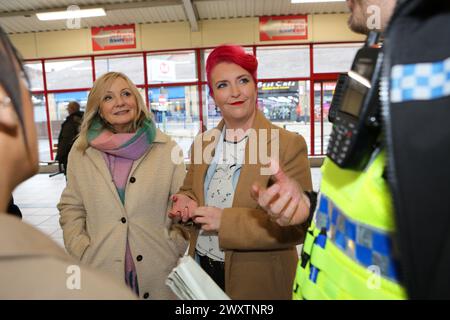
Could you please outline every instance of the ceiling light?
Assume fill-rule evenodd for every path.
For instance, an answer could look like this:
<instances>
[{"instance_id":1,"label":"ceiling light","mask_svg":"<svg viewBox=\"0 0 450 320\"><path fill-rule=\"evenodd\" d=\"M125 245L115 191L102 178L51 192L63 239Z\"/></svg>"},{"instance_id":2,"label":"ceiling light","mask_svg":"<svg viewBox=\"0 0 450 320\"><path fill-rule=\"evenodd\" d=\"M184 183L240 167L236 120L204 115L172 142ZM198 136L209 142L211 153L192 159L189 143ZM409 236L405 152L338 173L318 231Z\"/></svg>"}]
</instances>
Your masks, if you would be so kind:
<instances>
[{"instance_id":1,"label":"ceiling light","mask_svg":"<svg viewBox=\"0 0 450 320\"><path fill-rule=\"evenodd\" d=\"M37 18L42 21L55 20L62 20L78 18L86 18L91 17L106 16L106 11L102 8L95 8L93 9L68 10L64 11L46 12L36 14Z\"/></svg>"},{"instance_id":2,"label":"ceiling light","mask_svg":"<svg viewBox=\"0 0 450 320\"><path fill-rule=\"evenodd\" d=\"M333 2L345 2L345 0L291 0L291 3L295 4L304 3L316 3Z\"/></svg>"}]
</instances>

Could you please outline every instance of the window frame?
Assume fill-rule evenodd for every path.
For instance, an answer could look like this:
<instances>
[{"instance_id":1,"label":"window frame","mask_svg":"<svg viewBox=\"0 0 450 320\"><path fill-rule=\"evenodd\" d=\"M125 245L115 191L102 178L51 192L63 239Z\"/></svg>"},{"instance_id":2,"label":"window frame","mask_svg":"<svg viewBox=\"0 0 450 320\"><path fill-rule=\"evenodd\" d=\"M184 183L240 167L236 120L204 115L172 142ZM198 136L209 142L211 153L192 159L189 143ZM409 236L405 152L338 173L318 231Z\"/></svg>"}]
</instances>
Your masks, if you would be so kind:
<instances>
[{"instance_id":1,"label":"window frame","mask_svg":"<svg viewBox=\"0 0 450 320\"><path fill-rule=\"evenodd\" d=\"M137 84L138 88L144 89L147 108L150 106L148 97L150 88L177 86L197 86L198 100L199 128L205 129L204 122L204 104L208 98L203 90L203 86L207 84L204 73L204 51L215 48L207 45L207 47L188 48L159 50L118 52L99 54L82 55L59 57L52 57L36 59L25 59L23 63L41 63L43 75L43 90L32 90L31 94L42 94L45 99L49 145L52 151L53 141L58 137L52 137L50 123L48 96L50 94L64 93L82 91L90 91L92 87L48 90L47 86L47 82L45 66L45 62L58 60L85 59L90 59L92 68L91 67L92 84L96 79L96 74L95 59L103 57L109 57L132 56L141 55L143 62L144 84ZM191 52L195 54L195 65L197 76L197 81L157 83L149 84L148 80L147 59L147 55L163 54L167 54L179 52ZM342 42L313 42L269 44L242 45L246 48L252 48L253 54L257 57L257 48L281 46L279 47L300 46L309 47L309 56L310 74L306 77L264 78L257 78L261 82L286 81L309 81L310 88L314 88L315 82L328 81L337 81L339 74L335 72L325 73L314 73L314 45L363 45L362 41L344 41ZM310 136L310 145L309 156L324 156L323 152L316 152L314 145L315 141L314 118L314 90L310 90L310 113L311 117ZM50 150L50 160L54 161L54 155Z\"/></svg>"}]
</instances>

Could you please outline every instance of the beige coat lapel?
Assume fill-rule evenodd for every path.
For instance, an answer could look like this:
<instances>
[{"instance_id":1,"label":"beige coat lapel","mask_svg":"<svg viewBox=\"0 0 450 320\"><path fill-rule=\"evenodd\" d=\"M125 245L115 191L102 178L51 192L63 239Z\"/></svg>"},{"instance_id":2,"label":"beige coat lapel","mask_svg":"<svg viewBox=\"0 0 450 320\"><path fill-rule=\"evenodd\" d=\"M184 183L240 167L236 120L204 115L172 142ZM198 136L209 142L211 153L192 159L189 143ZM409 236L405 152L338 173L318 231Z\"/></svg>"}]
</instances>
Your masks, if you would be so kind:
<instances>
[{"instance_id":1,"label":"beige coat lapel","mask_svg":"<svg viewBox=\"0 0 450 320\"><path fill-rule=\"evenodd\" d=\"M199 206L204 206L205 204L204 186L206 174L209 166L215 154L215 149L218 143L219 135L223 128L224 124L223 119L213 130L205 133L202 137L202 159L201 164L198 165L197 170L194 171L194 179L201 182L198 185L201 190L195 190L195 194L199 195ZM213 148L212 152L203 152L208 149ZM213 144L213 146L210 145Z\"/></svg>"},{"instance_id":2,"label":"beige coat lapel","mask_svg":"<svg viewBox=\"0 0 450 320\"><path fill-rule=\"evenodd\" d=\"M106 164L106 162L101 152L91 147L86 150L86 154L93 163L98 170L100 174L105 180L113 195L116 200L120 205L123 209L123 205L121 201L115 185L112 179L111 174ZM133 162L132 168L130 172L130 177L134 174L140 163L147 157L149 153L152 148L152 145L141 158ZM153 143L167 143L170 139L162 133L159 129L157 129L155 139Z\"/></svg>"},{"instance_id":3,"label":"beige coat lapel","mask_svg":"<svg viewBox=\"0 0 450 320\"><path fill-rule=\"evenodd\" d=\"M134 175L135 173L135 171L143 160L148 156L150 152L153 147L153 144L158 143L167 143L169 140L168 136L164 135L159 129L156 129L156 133L155 138L152 144L148 149L145 154L135 161L133 163L132 168L130 172L130 177Z\"/></svg>"},{"instance_id":4,"label":"beige coat lapel","mask_svg":"<svg viewBox=\"0 0 450 320\"><path fill-rule=\"evenodd\" d=\"M256 208L256 202L251 198L250 189L253 183L257 182L262 185L266 186L270 176L261 176L261 169L263 166L260 161L259 156L255 158L255 154L250 157L251 144L256 145L256 148L252 148L252 152L256 151L259 155L260 138L259 133L259 129L263 129L267 130L267 146L266 150L270 150L271 141L270 136L271 124L258 109L252 128L255 130L256 135L252 136L249 136L249 141L247 141L245 152L245 162L242 167L237 186L236 185L235 195L240 195L233 198L233 207L249 207L249 204L255 204ZM257 163L253 164L249 164L252 158L257 159Z\"/></svg>"},{"instance_id":5,"label":"beige coat lapel","mask_svg":"<svg viewBox=\"0 0 450 320\"><path fill-rule=\"evenodd\" d=\"M87 150L86 148L86 154L88 158L92 161L94 165L98 170L98 171L105 181L117 202L118 202L120 207L123 207L122 203L119 196L116 188L113 181L105 160L101 152L91 147L90 146Z\"/></svg>"}]
</instances>

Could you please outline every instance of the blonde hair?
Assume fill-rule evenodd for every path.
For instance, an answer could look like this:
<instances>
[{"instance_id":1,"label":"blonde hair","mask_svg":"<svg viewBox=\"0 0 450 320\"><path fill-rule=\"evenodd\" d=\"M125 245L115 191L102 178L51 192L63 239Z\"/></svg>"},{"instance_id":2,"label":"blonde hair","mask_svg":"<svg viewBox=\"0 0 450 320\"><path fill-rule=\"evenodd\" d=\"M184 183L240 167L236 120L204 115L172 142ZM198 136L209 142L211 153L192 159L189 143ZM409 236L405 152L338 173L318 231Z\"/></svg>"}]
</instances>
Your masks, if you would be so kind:
<instances>
[{"instance_id":1,"label":"blonde hair","mask_svg":"<svg viewBox=\"0 0 450 320\"><path fill-rule=\"evenodd\" d=\"M104 74L96 80L89 94L86 108L80 130L78 148L84 152L88 148L89 144L87 136L88 135L88 131L93 121L98 116L104 128L113 132L112 126L104 121L99 115L100 109L100 105L106 93L110 88L116 79L121 78L126 81L137 102L137 110L135 119L132 121L127 129L127 132L135 132L142 124L145 119L153 119L152 113L149 112L143 99L137 88L134 84L125 74L118 72L109 72Z\"/></svg>"}]
</instances>

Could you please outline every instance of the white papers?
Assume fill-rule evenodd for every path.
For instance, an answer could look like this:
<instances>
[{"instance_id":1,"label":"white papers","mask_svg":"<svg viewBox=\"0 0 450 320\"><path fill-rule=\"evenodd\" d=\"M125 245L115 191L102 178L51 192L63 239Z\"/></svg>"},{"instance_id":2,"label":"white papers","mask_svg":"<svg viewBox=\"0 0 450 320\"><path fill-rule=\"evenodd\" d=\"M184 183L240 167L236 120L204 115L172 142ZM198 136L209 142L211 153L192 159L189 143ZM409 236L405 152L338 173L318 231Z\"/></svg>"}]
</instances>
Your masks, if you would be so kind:
<instances>
[{"instance_id":1,"label":"white papers","mask_svg":"<svg viewBox=\"0 0 450 320\"><path fill-rule=\"evenodd\" d=\"M200 266L189 256L185 256L179 259L178 266L174 268L167 278L166 283L181 300L231 300Z\"/></svg>"}]
</instances>

